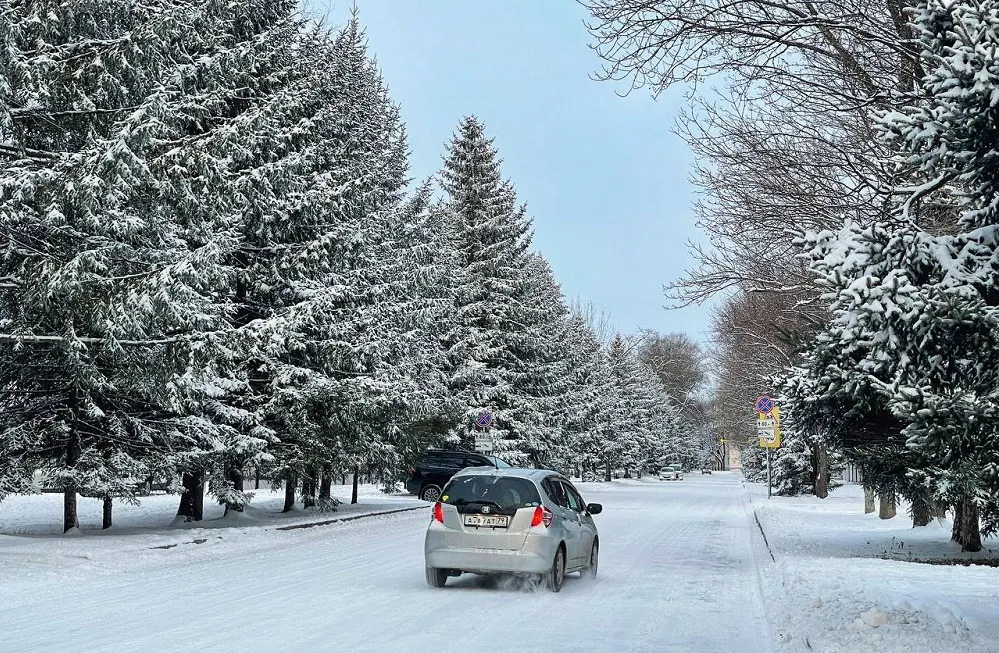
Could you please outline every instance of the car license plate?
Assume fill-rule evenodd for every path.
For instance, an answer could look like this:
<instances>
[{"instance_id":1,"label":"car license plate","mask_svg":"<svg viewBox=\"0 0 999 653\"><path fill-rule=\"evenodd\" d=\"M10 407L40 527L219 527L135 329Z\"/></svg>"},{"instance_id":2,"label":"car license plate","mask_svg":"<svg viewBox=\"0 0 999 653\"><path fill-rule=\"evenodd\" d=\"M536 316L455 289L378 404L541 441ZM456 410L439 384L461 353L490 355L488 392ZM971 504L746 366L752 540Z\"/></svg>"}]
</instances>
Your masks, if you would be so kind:
<instances>
[{"instance_id":1,"label":"car license plate","mask_svg":"<svg viewBox=\"0 0 999 653\"><path fill-rule=\"evenodd\" d=\"M509 522L509 516L501 515L486 515L470 514L464 516L464 522L465 526L504 528L508 526Z\"/></svg>"}]
</instances>

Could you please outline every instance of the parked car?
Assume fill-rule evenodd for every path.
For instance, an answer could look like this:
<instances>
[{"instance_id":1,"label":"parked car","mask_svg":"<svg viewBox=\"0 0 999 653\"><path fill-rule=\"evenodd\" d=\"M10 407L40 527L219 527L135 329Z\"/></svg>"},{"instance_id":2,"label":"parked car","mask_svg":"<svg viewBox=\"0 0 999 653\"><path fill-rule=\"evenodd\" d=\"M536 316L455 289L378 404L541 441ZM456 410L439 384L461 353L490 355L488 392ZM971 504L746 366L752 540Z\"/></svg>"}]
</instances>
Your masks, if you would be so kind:
<instances>
[{"instance_id":1,"label":"parked car","mask_svg":"<svg viewBox=\"0 0 999 653\"><path fill-rule=\"evenodd\" d=\"M496 457L467 451L435 450L428 450L415 466L408 468L407 491L426 501L433 502L439 499L442 489L455 473L467 467L486 466L497 468L510 468L509 464Z\"/></svg>"},{"instance_id":2,"label":"parked car","mask_svg":"<svg viewBox=\"0 0 999 653\"><path fill-rule=\"evenodd\" d=\"M710 467L705 467L701 469L701 474L704 475L712 475L712 471Z\"/></svg>"},{"instance_id":3,"label":"parked car","mask_svg":"<svg viewBox=\"0 0 999 653\"><path fill-rule=\"evenodd\" d=\"M566 573L578 571L586 579L596 578L600 539L592 516L602 512L601 504L586 504L577 490L568 479L551 470L477 467L457 472L444 489L439 501L435 503L425 539L426 578L429 585L443 588L448 578L466 573L485 574L511 574L541 579L554 592L561 591Z\"/></svg>"}]
</instances>

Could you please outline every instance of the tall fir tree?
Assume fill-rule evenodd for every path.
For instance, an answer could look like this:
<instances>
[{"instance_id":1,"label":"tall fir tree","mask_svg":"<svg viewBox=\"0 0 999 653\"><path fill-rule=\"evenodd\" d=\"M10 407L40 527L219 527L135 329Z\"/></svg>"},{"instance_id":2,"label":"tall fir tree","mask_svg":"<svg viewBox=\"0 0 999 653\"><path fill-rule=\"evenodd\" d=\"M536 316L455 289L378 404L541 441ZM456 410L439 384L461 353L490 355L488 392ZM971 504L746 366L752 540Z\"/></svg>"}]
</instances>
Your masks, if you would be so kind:
<instances>
[{"instance_id":1,"label":"tall fir tree","mask_svg":"<svg viewBox=\"0 0 999 653\"><path fill-rule=\"evenodd\" d=\"M519 423L515 429L517 440L509 445L536 466L568 472L571 464L567 423L568 397L571 382L570 335L569 312L560 288L548 263L540 254L532 254L527 262L520 305L522 309L517 326L517 356L520 366L513 393L520 406Z\"/></svg>"},{"instance_id":2,"label":"tall fir tree","mask_svg":"<svg viewBox=\"0 0 999 653\"><path fill-rule=\"evenodd\" d=\"M595 474L602 465L601 442L613 437L613 414L617 401L616 389L606 352L594 330L584 317L574 310L569 316L568 325L570 389L566 397L567 411L565 429L567 442L576 459L571 461L577 465L581 476L587 472Z\"/></svg>"},{"instance_id":3,"label":"tall fir tree","mask_svg":"<svg viewBox=\"0 0 999 653\"><path fill-rule=\"evenodd\" d=\"M239 235L237 219L243 199L230 178L229 160L241 147L234 120L282 81L298 29L293 1L147 3L79 1L43 8L37 3L6 3L0 73L5 80L0 91L0 242L3 246L4 318L3 381L9 401L2 456L5 461L31 459L65 490L65 528L75 525L75 492L131 495L134 485L128 477L193 450L222 451L255 447L260 438L248 426L253 416L224 400L246 385L237 370L230 326L231 301L216 291L228 284ZM23 473L6 463L0 476Z\"/></svg>"},{"instance_id":4,"label":"tall fir tree","mask_svg":"<svg viewBox=\"0 0 999 653\"><path fill-rule=\"evenodd\" d=\"M290 486L300 477L306 503L311 505L317 484L327 494L331 475L369 466L398 467L401 449L410 448L409 426L447 408L447 392L441 376L444 344L436 330L446 322L445 306L452 299L443 280L450 277L447 243L435 240L428 187L421 187L410 201L403 201L408 161L403 126L371 58L356 16L332 42L319 41L312 67L317 73L308 85L321 90L321 111L306 118L320 132L314 143L318 156L301 195L289 197L298 229L279 223L282 235L299 234L299 242L258 272L256 285L272 318L262 323L260 361L270 381L265 390L265 413L279 432L276 468Z\"/></svg>"},{"instance_id":5,"label":"tall fir tree","mask_svg":"<svg viewBox=\"0 0 999 653\"><path fill-rule=\"evenodd\" d=\"M516 443L534 423L535 417L528 414L532 407L524 403L518 392L525 361L521 360L525 307L522 302L531 241L530 223L523 207L518 206L512 184L502 179L498 154L482 125L474 116L462 120L453 139L448 146L441 178L447 210L453 215L463 284L456 291L455 303L458 325L455 352L459 359L450 385L463 411L454 429L455 440L468 447L474 438L476 418L483 412L492 412L494 423L492 429L502 448L510 451L511 462L526 462L526 455L516 449Z\"/></svg>"}]
</instances>

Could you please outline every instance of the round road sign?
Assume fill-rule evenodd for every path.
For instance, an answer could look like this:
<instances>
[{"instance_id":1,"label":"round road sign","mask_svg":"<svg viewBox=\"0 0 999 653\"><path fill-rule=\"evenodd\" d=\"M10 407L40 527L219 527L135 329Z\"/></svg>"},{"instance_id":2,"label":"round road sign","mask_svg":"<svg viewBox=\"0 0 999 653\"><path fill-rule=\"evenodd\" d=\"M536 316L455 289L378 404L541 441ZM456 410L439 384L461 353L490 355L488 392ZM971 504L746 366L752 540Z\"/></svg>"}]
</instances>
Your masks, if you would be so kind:
<instances>
[{"instance_id":1,"label":"round road sign","mask_svg":"<svg viewBox=\"0 0 999 653\"><path fill-rule=\"evenodd\" d=\"M758 413L767 414L772 412L774 408L774 400L768 396L760 396L755 403L755 407Z\"/></svg>"}]
</instances>

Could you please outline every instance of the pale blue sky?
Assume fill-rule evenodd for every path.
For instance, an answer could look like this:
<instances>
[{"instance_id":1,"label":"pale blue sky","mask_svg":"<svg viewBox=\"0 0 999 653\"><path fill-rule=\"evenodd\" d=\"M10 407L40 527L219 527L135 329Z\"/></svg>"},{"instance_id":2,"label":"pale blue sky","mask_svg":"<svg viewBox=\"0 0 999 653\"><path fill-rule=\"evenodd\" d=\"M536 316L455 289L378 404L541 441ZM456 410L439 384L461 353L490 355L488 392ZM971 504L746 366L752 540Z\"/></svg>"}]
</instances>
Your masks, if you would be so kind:
<instances>
[{"instance_id":1,"label":"pale blue sky","mask_svg":"<svg viewBox=\"0 0 999 653\"><path fill-rule=\"evenodd\" d=\"M608 312L615 328L630 333L647 326L661 331L683 331L700 340L706 339L709 312L705 306L665 312L662 283L682 275L694 263L684 243L699 237L692 213L691 154L683 142L670 131L683 99L677 92L654 100L644 90L620 98L621 86L588 78L600 66L584 26L586 11L573 0L356 0L372 53L377 59L394 101L400 104L409 135L413 178L422 179L439 170L444 145L462 116L474 113L484 122L503 159L503 173L512 180L535 223L535 248L549 260L568 299L578 298ZM309 10L340 26L348 19L353 2L312 0Z\"/></svg>"}]
</instances>

